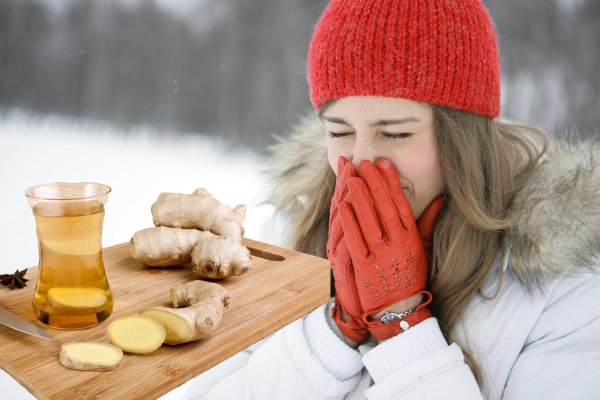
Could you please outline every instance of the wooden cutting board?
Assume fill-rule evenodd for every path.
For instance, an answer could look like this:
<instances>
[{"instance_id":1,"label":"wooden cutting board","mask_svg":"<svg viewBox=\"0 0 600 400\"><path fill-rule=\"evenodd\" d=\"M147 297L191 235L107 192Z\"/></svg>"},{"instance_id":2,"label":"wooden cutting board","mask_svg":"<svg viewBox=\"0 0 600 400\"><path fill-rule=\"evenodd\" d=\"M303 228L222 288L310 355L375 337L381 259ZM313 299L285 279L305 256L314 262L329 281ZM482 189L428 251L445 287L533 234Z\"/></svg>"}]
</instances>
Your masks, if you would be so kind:
<instances>
[{"instance_id":1,"label":"wooden cutting board","mask_svg":"<svg viewBox=\"0 0 600 400\"><path fill-rule=\"evenodd\" d=\"M108 323L118 316L136 313L149 306L169 305L169 288L194 279L190 270L179 267L167 269L146 267L137 263L130 257L128 243L103 249L105 267L114 298L114 309L110 318L97 326L83 330L68 331L45 327L34 318L31 303L38 268L30 268L25 276L30 280L26 288L14 291L0 286L0 306L42 327L54 337L54 342L25 334L0 325L0 366L38 399L153 399L159 397L325 303L329 298L329 265L327 260L244 238L244 246L251 248L253 269L249 273L219 282L232 293L232 305L225 312L220 327L214 335L202 341L175 346L163 346L155 352L146 356L126 354L117 370L106 372L74 371L63 367L57 359L62 343L77 341L107 342L106 330Z\"/></svg>"}]
</instances>

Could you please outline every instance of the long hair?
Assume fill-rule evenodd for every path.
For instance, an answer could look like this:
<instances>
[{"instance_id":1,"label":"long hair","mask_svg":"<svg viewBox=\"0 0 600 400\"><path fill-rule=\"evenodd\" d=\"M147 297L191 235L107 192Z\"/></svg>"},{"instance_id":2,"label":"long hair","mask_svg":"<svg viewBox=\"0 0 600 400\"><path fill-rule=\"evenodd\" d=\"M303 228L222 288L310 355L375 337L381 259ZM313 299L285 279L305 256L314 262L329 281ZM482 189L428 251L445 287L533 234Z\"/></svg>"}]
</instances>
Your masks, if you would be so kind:
<instances>
[{"instance_id":1,"label":"long hair","mask_svg":"<svg viewBox=\"0 0 600 400\"><path fill-rule=\"evenodd\" d=\"M511 206L515 196L537 166L547 147L547 138L541 131L528 126L494 120L470 113L432 105L435 136L441 166L446 185L445 191L446 205L437 222L432 249L429 288L433 295L431 310L438 320L446 338L452 342L451 332L473 296L477 294L491 270L497 257L502 256L504 231L514 225L518 216L511 212ZM481 385L481 374L470 353L464 352L477 380ZM502 282L502 271L498 271Z\"/></svg>"},{"instance_id":2,"label":"long hair","mask_svg":"<svg viewBox=\"0 0 600 400\"><path fill-rule=\"evenodd\" d=\"M430 309L438 320L445 336L451 343L453 328L464 312L469 302L479 291L492 268L497 257L501 255L504 248L503 237L505 230L513 226L518 216L511 212L512 200L538 164L547 147L547 138L541 131L529 126L495 120L480 115L432 105L434 133L442 170L446 185L445 192L446 204L438 219L431 251L431 267L428 287L434 296ZM335 176L329 167L325 175L325 182L315 186L314 196L306 198L305 210L295 222L291 239L291 246L300 251L324 257L328 227L329 207L335 183ZM480 370L467 349L462 349L478 383L482 383Z\"/></svg>"}]
</instances>

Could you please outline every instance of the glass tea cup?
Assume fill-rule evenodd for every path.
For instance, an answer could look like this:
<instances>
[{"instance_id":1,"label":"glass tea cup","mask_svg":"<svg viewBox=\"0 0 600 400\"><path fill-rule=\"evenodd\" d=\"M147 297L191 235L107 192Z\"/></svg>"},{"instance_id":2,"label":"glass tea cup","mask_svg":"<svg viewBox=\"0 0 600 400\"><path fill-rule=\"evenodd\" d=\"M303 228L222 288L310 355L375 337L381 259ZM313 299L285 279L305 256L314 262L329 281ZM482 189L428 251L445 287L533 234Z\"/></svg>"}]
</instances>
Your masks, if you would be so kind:
<instances>
[{"instance_id":1,"label":"glass tea cup","mask_svg":"<svg viewBox=\"0 0 600 400\"><path fill-rule=\"evenodd\" d=\"M102 230L104 215L104 205L112 188L102 184L85 182L73 183L57 182L28 188L25 193L35 218L39 252L39 271L33 301L33 311L38 321L53 327L65 329L78 329L93 326L105 320L111 314L113 306L112 295L105 272L102 254Z\"/></svg>"}]
</instances>

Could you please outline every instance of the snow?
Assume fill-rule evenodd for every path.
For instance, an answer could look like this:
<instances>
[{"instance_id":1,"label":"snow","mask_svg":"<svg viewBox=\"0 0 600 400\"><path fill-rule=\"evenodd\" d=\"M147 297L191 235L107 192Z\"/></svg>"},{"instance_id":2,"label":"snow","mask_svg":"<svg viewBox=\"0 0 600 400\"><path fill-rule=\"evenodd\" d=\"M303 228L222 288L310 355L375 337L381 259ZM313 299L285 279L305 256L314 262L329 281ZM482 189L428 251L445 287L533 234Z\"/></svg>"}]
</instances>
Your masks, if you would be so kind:
<instances>
[{"instance_id":1,"label":"snow","mask_svg":"<svg viewBox=\"0 0 600 400\"><path fill-rule=\"evenodd\" d=\"M265 181L260 172L262 157L257 153L197 134L165 132L142 126L129 129L120 129L101 122L68 119L64 117L35 115L27 112L0 110L0 204L3 214L0 230L0 273L12 273L16 269L38 265L38 257L34 218L24 195L25 188L38 184L59 181L70 182L89 181L107 184L112 188L107 205L103 231L103 247L126 242L136 230L152 226L150 207L160 192L191 192L197 187L204 187L220 201L231 206L242 203L248 206L245 222L246 237L273 243L278 243L266 228L266 221L272 210L268 205L259 205L262 199L260 189L265 187ZM7 374L0 370L0 386L5 397L15 400L34 398ZM183 399L187 383L165 395L162 400Z\"/></svg>"}]
</instances>

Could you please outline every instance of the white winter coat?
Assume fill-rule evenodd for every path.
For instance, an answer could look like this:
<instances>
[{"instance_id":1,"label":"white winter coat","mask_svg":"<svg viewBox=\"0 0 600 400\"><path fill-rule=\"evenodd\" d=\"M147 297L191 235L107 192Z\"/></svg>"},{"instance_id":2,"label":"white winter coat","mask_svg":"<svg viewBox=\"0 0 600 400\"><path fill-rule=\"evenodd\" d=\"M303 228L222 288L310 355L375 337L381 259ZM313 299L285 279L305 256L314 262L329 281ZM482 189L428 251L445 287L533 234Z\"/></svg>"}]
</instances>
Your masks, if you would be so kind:
<instances>
[{"instance_id":1,"label":"white winter coat","mask_svg":"<svg viewBox=\"0 0 600 400\"><path fill-rule=\"evenodd\" d=\"M480 294L474 297L453 333L456 343L446 343L435 318L431 318L401 334L379 344L365 345L356 350L346 346L325 320L326 305L284 328L269 338L242 363L239 370L216 383L205 397L212 399L469 399L600 399L600 222L600 147L588 143L574 147L554 140L541 166L514 202L522 214L516 227L507 232L508 265L497 265ZM323 142L318 121L311 119L298 128L297 138L281 145L296 150L285 152L285 160L315 157L312 143ZM483 386L479 387L463 358L462 348L468 348L483 372ZM506 270L499 294L489 300L484 297L494 294L498 284L500 270Z\"/></svg>"}]
</instances>

